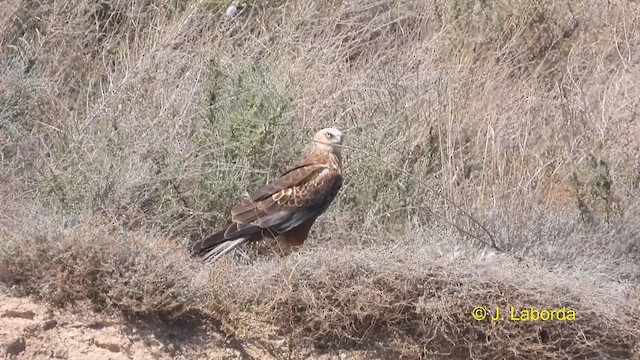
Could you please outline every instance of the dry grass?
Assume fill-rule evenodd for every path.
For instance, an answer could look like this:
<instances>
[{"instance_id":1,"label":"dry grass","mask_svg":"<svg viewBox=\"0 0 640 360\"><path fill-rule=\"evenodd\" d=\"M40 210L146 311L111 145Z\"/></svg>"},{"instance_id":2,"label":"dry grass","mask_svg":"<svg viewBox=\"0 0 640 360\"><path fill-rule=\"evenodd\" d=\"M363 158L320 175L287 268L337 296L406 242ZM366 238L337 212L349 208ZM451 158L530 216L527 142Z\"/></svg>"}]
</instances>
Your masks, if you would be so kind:
<instances>
[{"instance_id":1,"label":"dry grass","mask_svg":"<svg viewBox=\"0 0 640 360\"><path fill-rule=\"evenodd\" d=\"M639 321L638 314L627 310L638 306L638 299L621 299L620 294L626 291L624 285L610 283L595 290L592 282L598 276L590 272L555 272L543 267L527 265L496 255L437 256L428 246L438 246L438 240L409 240L389 254L387 246L379 245L364 249L348 248L350 256L345 258L338 249L297 256L283 263L269 261L235 268L222 279L217 279L219 303L226 311L226 320L239 336L265 337L265 329L276 328L275 333L288 339L293 347L313 344L321 349L352 348L372 348L390 357L421 358L512 358L520 356L529 358L560 357L614 358L631 356L638 338L637 330L629 326ZM576 322L568 321L475 321L469 314L475 306L484 306L492 310L499 305L505 317L510 305L520 309L574 309L577 314ZM230 304L224 300L230 298L236 300Z\"/></svg>"},{"instance_id":2,"label":"dry grass","mask_svg":"<svg viewBox=\"0 0 640 360\"><path fill-rule=\"evenodd\" d=\"M253 327L291 336L290 347L371 348L411 357L632 357L639 353L638 323L640 150L638 113L640 66L640 8L634 2L470 1L253 1L238 19L226 21L220 2L159 0L141 1L66 2L11 0L0 11L0 236L0 278L15 289L60 304L90 299L97 309L119 310L127 314L177 316L195 308L225 320L234 334L260 337ZM229 204L297 161L311 132L326 125L341 128L348 136L345 186L331 209L315 227L307 250L284 261L267 257L231 258L210 270L187 255L185 246L226 221ZM580 319L574 323L474 322L469 313L477 304L576 308ZM473 214L492 232L500 252L450 229L449 222L477 235L483 232L441 195Z\"/></svg>"},{"instance_id":3,"label":"dry grass","mask_svg":"<svg viewBox=\"0 0 640 360\"><path fill-rule=\"evenodd\" d=\"M163 316L178 317L199 308L207 299L207 270L190 259L181 246L156 234L117 231L114 227L104 223L99 219L82 219L85 224L73 225L75 219L61 219L59 224L35 214L33 210L19 201L17 205L3 207L7 214L1 217L3 225L0 231L3 241L0 257L0 282L13 287L21 295L33 294L44 300L56 305L81 304L88 300L96 311L118 311L127 316ZM1 196L9 204L10 196ZM11 224L9 228L3 224Z\"/></svg>"}]
</instances>

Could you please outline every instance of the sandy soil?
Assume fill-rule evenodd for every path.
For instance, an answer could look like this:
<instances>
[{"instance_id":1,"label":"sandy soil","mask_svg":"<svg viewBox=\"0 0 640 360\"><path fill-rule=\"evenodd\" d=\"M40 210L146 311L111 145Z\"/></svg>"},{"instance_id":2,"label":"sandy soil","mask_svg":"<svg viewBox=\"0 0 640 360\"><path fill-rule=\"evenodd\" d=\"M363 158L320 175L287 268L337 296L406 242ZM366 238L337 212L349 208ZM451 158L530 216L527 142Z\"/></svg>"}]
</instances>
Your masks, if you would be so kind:
<instances>
[{"instance_id":1,"label":"sandy soil","mask_svg":"<svg viewBox=\"0 0 640 360\"><path fill-rule=\"evenodd\" d=\"M244 357L239 351L228 346L219 334L200 329L197 333L187 333L189 327L176 327L174 334L165 326L158 326L154 328L153 324L124 324L108 317L95 314L79 314L71 310L62 311L52 309L45 304L37 303L27 298L14 298L0 295L0 357L15 359L88 359L96 360L137 359L160 359L183 358L197 359L212 358L228 359Z\"/></svg>"},{"instance_id":2,"label":"sandy soil","mask_svg":"<svg viewBox=\"0 0 640 360\"><path fill-rule=\"evenodd\" d=\"M117 318L101 315L85 309L54 309L47 305L28 298L11 297L0 293L0 359L80 359L103 360L138 359L256 359L311 358L319 360L340 359L369 359L381 357L365 352L337 352L333 354L312 354L304 351L294 355L286 345L286 340L275 340L267 344L248 339L240 340L227 340L210 326L191 323L177 323L167 324L160 321L129 323Z\"/></svg>"}]
</instances>

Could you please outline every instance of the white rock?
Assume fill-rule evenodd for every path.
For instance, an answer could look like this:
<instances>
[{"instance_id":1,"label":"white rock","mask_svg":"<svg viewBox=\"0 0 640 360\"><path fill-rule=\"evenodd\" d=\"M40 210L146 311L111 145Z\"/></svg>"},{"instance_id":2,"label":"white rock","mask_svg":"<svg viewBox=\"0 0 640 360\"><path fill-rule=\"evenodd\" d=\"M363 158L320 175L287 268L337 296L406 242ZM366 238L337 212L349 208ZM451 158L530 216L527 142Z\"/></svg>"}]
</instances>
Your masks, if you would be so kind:
<instances>
[{"instance_id":1,"label":"white rock","mask_svg":"<svg viewBox=\"0 0 640 360\"><path fill-rule=\"evenodd\" d=\"M231 4L226 10L225 14L227 18L231 20L237 16L241 9L236 5L235 4Z\"/></svg>"}]
</instances>

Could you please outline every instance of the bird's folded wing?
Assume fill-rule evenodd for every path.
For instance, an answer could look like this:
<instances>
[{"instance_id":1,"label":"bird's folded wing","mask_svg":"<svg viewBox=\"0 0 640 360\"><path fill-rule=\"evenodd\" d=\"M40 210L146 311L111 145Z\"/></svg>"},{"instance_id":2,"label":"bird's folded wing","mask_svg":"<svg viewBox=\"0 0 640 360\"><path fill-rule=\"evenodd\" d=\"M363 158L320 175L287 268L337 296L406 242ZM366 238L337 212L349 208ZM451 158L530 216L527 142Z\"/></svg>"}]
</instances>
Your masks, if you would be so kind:
<instances>
[{"instance_id":1,"label":"bird's folded wing","mask_svg":"<svg viewBox=\"0 0 640 360\"><path fill-rule=\"evenodd\" d=\"M288 171L270 183L262 187L251 194L231 210L232 215L242 211L243 206L258 201L263 200L282 190L300 185L309 180L310 177L319 171L326 169L327 166L323 164L303 164Z\"/></svg>"},{"instance_id":2,"label":"bird's folded wing","mask_svg":"<svg viewBox=\"0 0 640 360\"><path fill-rule=\"evenodd\" d=\"M229 237L250 232L250 229L256 227L265 228L274 226L288 228L295 225L313 213L306 214L307 209L301 207L302 202L296 198L306 196L302 188L305 183L312 181L321 171L326 170L327 166L323 164L307 164L293 169L255 192L231 209L233 223L227 230L224 236ZM304 202L306 206L309 202Z\"/></svg>"}]
</instances>

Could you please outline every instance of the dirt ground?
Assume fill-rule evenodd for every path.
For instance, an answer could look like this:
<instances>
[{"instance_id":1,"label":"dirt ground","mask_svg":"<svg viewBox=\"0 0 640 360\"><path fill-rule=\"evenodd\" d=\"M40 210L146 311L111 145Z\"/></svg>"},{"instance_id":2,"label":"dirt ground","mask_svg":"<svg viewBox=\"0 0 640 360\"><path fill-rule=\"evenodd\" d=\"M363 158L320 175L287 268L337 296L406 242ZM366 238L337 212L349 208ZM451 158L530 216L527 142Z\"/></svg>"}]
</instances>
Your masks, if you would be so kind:
<instances>
[{"instance_id":1,"label":"dirt ground","mask_svg":"<svg viewBox=\"0 0 640 360\"><path fill-rule=\"evenodd\" d=\"M250 340L227 340L210 326L200 324L178 323L171 324L147 322L127 323L119 319L94 313L86 310L57 309L29 298L16 298L0 293L0 358L21 360L44 359L81 359L104 360L137 359L252 359L311 358L320 360L339 359L369 359L381 357L367 352L337 352L333 354L311 354L305 351L293 352L286 346L286 340L275 340L268 344Z\"/></svg>"},{"instance_id":2,"label":"dirt ground","mask_svg":"<svg viewBox=\"0 0 640 360\"><path fill-rule=\"evenodd\" d=\"M55 310L44 304L37 303L27 298L14 298L0 295L0 350L3 356L14 359L91 359L98 360L135 359L206 358L232 358L241 357L238 351L225 346L222 338L214 333L207 334L212 340L198 344L198 340L192 338L188 339L186 334L156 334L148 328L125 325L107 317L96 315L87 316L68 311ZM174 341L166 341L172 337Z\"/></svg>"}]
</instances>

